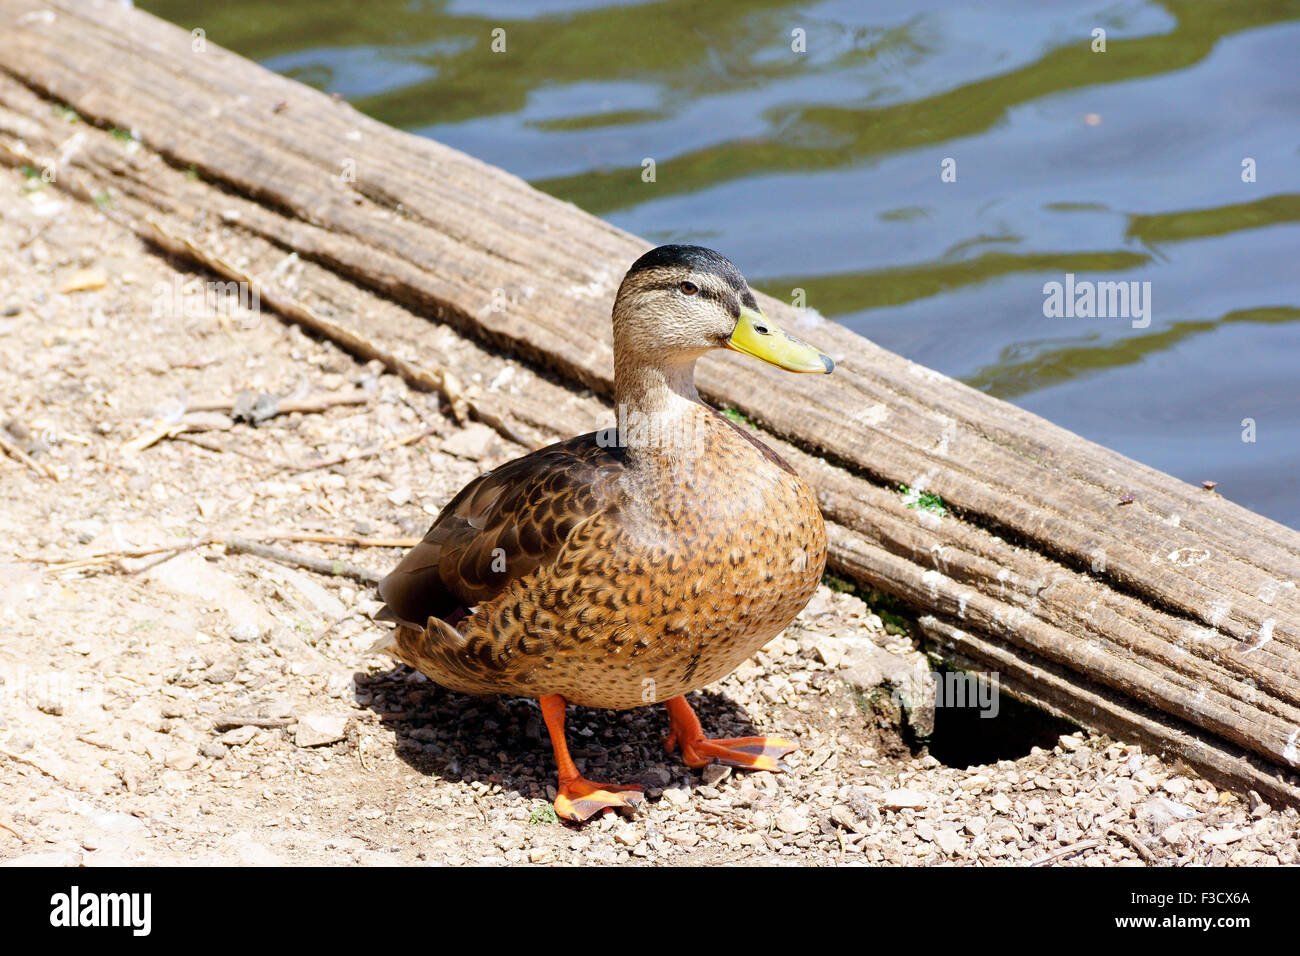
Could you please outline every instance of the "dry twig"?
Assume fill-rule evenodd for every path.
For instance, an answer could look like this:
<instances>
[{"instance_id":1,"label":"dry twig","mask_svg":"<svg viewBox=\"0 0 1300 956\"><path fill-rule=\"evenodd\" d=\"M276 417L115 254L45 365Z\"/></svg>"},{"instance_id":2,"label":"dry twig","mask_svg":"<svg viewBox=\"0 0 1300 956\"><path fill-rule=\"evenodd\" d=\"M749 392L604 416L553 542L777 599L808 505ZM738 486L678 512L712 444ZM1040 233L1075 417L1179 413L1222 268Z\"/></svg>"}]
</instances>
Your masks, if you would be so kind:
<instances>
[{"instance_id":1,"label":"dry twig","mask_svg":"<svg viewBox=\"0 0 1300 956\"><path fill-rule=\"evenodd\" d=\"M1031 862L1029 866L1034 867L1043 866L1098 847L1102 844L1097 839L1087 839L1052 852Z\"/></svg>"},{"instance_id":2,"label":"dry twig","mask_svg":"<svg viewBox=\"0 0 1300 956\"><path fill-rule=\"evenodd\" d=\"M313 462L289 463L279 466L278 470L287 470L295 472L305 472L378 455L402 446L416 443L424 438L437 433L437 429L429 426L417 432L387 441L380 445L355 452L339 455Z\"/></svg>"},{"instance_id":3,"label":"dry twig","mask_svg":"<svg viewBox=\"0 0 1300 956\"><path fill-rule=\"evenodd\" d=\"M379 584L381 576L357 565L344 561L319 558L263 544L243 538L229 537L222 541L228 551L245 553L293 566L315 571L326 575L347 577L372 586Z\"/></svg>"},{"instance_id":4,"label":"dry twig","mask_svg":"<svg viewBox=\"0 0 1300 956\"><path fill-rule=\"evenodd\" d=\"M252 715L224 714L213 717L213 725L216 730L223 731L245 726L250 726L265 729L277 729L286 727L297 723L297 719L293 717L264 717Z\"/></svg>"},{"instance_id":5,"label":"dry twig","mask_svg":"<svg viewBox=\"0 0 1300 956\"><path fill-rule=\"evenodd\" d=\"M0 450L43 477L56 481L59 480L56 474L44 464L35 460L22 449L0 433Z\"/></svg>"},{"instance_id":6,"label":"dry twig","mask_svg":"<svg viewBox=\"0 0 1300 956\"><path fill-rule=\"evenodd\" d=\"M419 538L396 538L368 537L357 535L339 535L311 532L269 532L262 535L256 535L257 539L265 541L277 540L281 541L304 542L347 545L356 547L411 548L423 540Z\"/></svg>"},{"instance_id":7,"label":"dry twig","mask_svg":"<svg viewBox=\"0 0 1300 956\"><path fill-rule=\"evenodd\" d=\"M1108 827L1107 833L1117 836L1137 854L1148 866L1158 863L1156 855L1140 841L1139 837L1115 825Z\"/></svg>"}]
</instances>

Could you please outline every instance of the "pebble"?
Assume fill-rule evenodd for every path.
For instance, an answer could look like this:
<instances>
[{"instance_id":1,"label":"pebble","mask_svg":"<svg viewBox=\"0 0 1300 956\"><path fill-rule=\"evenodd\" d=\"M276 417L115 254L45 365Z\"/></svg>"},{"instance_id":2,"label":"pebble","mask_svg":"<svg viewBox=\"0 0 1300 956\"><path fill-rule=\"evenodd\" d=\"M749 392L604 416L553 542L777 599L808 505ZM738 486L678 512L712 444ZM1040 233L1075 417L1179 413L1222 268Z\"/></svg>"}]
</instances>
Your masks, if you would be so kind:
<instances>
[{"instance_id":1,"label":"pebble","mask_svg":"<svg viewBox=\"0 0 1300 956\"><path fill-rule=\"evenodd\" d=\"M486 456L496 438L496 433L489 427L480 423L472 423L449 437L442 443L441 450L446 453L470 460L480 460Z\"/></svg>"},{"instance_id":2,"label":"pebble","mask_svg":"<svg viewBox=\"0 0 1300 956\"><path fill-rule=\"evenodd\" d=\"M246 725L234 728L222 734L215 739L226 747L239 746L249 743L257 733L256 727Z\"/></svg>"},{"instance_id":3,"label":"pebble","mask_svg":"<svg viewBox=\"0 0 1300 956\"><path fill-rule=\"evenodd\" d=\"M1222 829L1224 830L1207 831L1201 835L1201 842L1211 845L1218 846L1234 843L1244 838L1248 832L1232 829Z\"/></svg>"},{"instance_id":4,"label":"pebble","mask_svg":"<svg viewBox=\"0 0 1300 956\"><path fill-rule=\"evenodd\" d=\"M955 830L950 828L943 828L936 831L934 837L934 841L943 852L950 855L957 851L962 844L962 840Z\"/></svg>"},{"instance_id":5,"label":"pebble","mask_svg":"<svg viewBox=\"0 0 1300 956\"><path fill-rule=\"evenodd\" d=\"M702 775L702 779L705 786L714 787L732 775L732 768L726 765L710 764L704 768Z\"/></svg>"},{"instance_id":6,"label":"pebble","mask_svg":"<svg viewBox=\"0 0 1300 956\"><path fill-rule=\"evenodd\" d=\"M689 791L678 787L663 789L662 800L674 806L681 807L685 806L690 802L691 798Z\"/></svg>"},{"instance_id":7,"label":"pebble","mask_svg":"<svg viewBox=\"0 0 1300 956\"><path fill-rule=\"evenodd\" d=\"M204 673L204 678L207 682L217 684L226 683L234 680L237 674L237 667L233 661L225 660L212 664Z\"/></svg>"},{"instance_id":8,"label":"pebble","mask_svg":"<svg viewBox=\"0 0 1300 956\"><path fill-rule=\"evenodd\" d=\"M201 764L201 758L197 748L187 744L167 751L164 757L164 765L169 768L181 771L188 771Z\"/></svg>"},{"instance_id":9,"label":"pebble","mask_svg":"<svg viewBox=\"0 0 1300 956\"><path fill-rule=\"evenodd\" d=\"M250 622L241 622L231 627L229 634L231 640L240 643L246 643L258 640L261 636L262 632L258 626Z\"/></svg>"},{"instance_id":10,"label":"pebble","mask_svg":"<svg viewBox=\"0 0 1300 956\"><path fill-rule=\"evenodd\" d=\"M314 747L336 742L344 738L349 718L345 715L340 716L313 714L299 717L295 733L295 743L300 747Z\"/></svg>"},{"instance_id":11,"label":"pebble","mask_svg":"<svg viewBox=\"0 0 1300 956\"><path fill-rule=\"evenodd\" d=\"M930 802L930 794L906 788L900 788L883 793L881 800L881 806L885 809L897 810L909 808L913 809L927 806Z\"/></svg>"},{"instance_id":12,"label":"pebble","mask_svg":"<svg viewBox=\"0 0 1300 956\"><path fill-rule=\"evenodd\" d=\"M777 828L782 832L793 835L805 832L809 827L809 821L802 811L791 808L785 808L777 812L775 820Z\"/></svg>"}]
</instances>

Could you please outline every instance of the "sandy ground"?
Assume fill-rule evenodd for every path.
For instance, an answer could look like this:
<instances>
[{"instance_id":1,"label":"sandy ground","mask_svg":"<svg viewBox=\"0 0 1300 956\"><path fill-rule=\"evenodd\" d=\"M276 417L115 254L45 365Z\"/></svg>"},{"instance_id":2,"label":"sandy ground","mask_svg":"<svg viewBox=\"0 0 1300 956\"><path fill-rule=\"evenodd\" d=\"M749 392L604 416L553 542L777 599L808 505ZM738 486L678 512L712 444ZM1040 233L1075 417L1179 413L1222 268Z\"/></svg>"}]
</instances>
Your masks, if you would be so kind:
<instances>
[{"instance_id":1,"label":"sandy ground","mask_svg":"<svg viewBox=\"0 0 1300 956\"><path fill-rule=\"evenodd\" d=\"M374 537L416 537L463 482L522 451L484 427L458 425L433 398L268 315L173 292L204 279L176 270L99 211L6 169L0 183L0 427L32 462L0 457L0 860L9 864L604 863L1049 863L1057 865L1298 863L1297 814L1229 793L1126 743L1056 731L1008 759L961 767L942 764L905 724L900 694L924 728L923 655L857 598L823 588L797 623L731 677L693 696L707 731L723 737L763 731L800 740L787 775L690 771L661 748L667 719L661 708L618 713L571 711L570 744L589 777L647 784L648 800L631 817L608 815L577 828L553 820L553 760L534 701L460 697L366 650L379 635L372 590L359 582L193 541L291 531ZM255 426L203 405L235 405L241 393L295 399L360 393L360 403L271 417ZM384 573L402 550L292 541L279 547ZM96 554L168 547L179 551L61 566ZM394 447L329 467L306 465L383 446Z\"/></svg>"}]
</instances>

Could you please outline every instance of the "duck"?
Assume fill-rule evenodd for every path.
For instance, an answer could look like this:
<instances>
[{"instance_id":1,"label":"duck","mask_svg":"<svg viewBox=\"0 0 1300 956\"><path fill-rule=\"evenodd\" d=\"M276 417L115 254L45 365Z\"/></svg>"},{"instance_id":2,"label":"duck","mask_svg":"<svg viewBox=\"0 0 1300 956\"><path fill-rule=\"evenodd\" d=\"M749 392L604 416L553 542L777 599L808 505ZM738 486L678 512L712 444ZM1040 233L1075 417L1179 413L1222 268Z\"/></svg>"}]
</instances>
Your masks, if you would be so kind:
<instances>
[{"instance_id":1,"label":"duck","mask_svg":"<svg viewBox=\"0 0 1300 956\"><path fill-rule=\"evenodd\" d=\"M715 349L732 350L793 373L828 374L835 368L831 358L786 332L764 314L742 273L728 258L701 245L665 244L632 262L617 291L612 310L615 424L526 454L471 480L439 513L427 533L378 584L382 619L394 625L376 646L443 687L466 694L536 698L551 741L558 778L554 808L558 818L579 823L607 809L635 808L643 787L586 780L570 756L564 729L567 706L620 710L664 703L670 724L665 746L693 769L715 762L751 770L780 771L797 744L777 736L709 739L685 696L728 675L789 625L810 600L823 575L827 550L826 528L814 492L791 466L746 427L703 401L694 383L696 361Z\"/></svg>"}]
</instances>

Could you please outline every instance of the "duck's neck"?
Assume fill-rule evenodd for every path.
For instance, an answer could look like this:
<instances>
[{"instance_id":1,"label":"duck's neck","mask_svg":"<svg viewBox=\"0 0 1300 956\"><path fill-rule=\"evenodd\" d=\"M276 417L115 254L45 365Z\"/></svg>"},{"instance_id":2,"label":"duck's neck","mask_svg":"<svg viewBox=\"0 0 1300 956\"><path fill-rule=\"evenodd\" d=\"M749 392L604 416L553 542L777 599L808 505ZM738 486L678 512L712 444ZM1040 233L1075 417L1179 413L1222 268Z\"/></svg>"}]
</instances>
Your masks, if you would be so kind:
<instances>
[{"instance_id":1,"label":"duck's neck","mask_svg":"<svg viewBox=\"0 0 1300 956\"><path fill-rule=\"evenodd\" d=\"M703 437L700 420L709 411L701 400L694 382L695 356L667 364L653 364L628 360L615 362L615 395L620 439L632 461L672 461L698 455Z\"/></svg>"}]
</instances>

